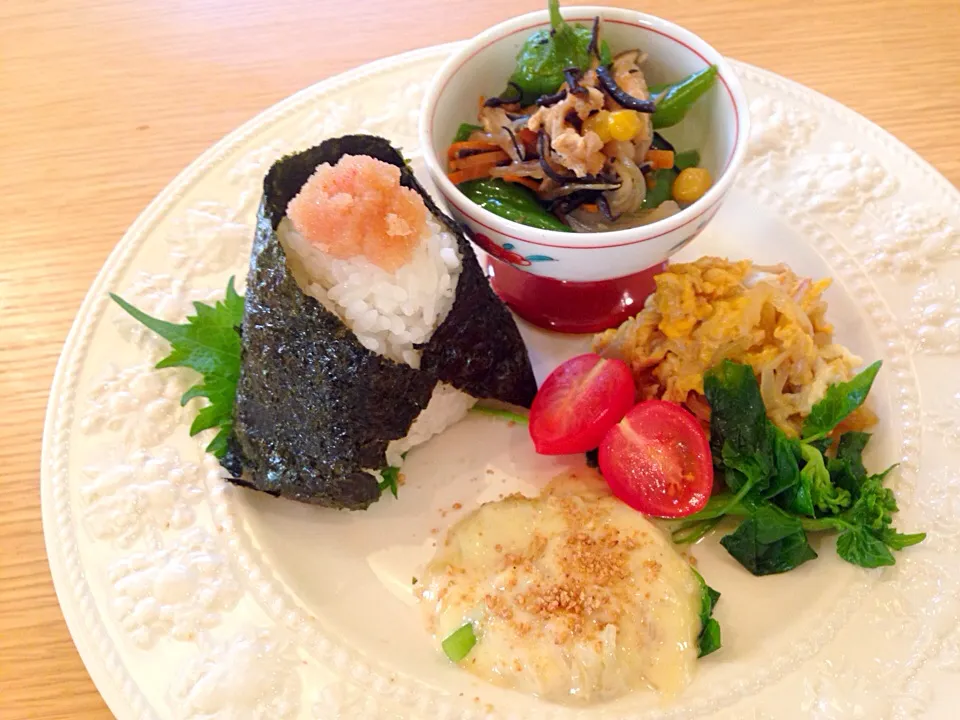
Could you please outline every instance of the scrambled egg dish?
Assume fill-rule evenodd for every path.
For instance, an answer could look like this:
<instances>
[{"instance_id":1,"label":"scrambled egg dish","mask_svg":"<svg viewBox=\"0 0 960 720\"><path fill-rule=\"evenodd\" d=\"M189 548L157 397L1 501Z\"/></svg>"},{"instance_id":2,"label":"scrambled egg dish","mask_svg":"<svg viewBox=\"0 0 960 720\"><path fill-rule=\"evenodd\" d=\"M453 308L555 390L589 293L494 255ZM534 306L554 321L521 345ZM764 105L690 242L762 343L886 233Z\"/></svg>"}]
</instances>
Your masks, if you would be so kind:
<instances>
[{"instance_id":1,"label":"scrambled egg dish","mask_svg":"<svg viewBox=\"0 0 960 720\"><path fill-rule=\"evenodd\" d=\"M759 267L746 260L736 262L714 257L704 257L692 263L671 265L655 278L656 289L637 316L595 338L594 350L603 356L620 358L632 367L639 398L658 398L684 404L706 424L709 420L709 407L703 397L703 374L724 359L749 364L757 375L769 418L790 436L796 436L812 405L822 398L829 385L850 380L862 361L833 340L833 327L824 319L827 306L821 296L831 282L798 277L787 266ZM877 418L863 406L844 421L841 431L870 427Z\"/></svg>"},{"instance_id":2,"label":"scrambled egg dish","mask_svg":"<svg viewBox=\"0 0 960 720\"><path fill-rule=\"evenodd\" d=\"M535 499L516 495L484 505L452 526L426 571L420 593L430 626L438 643L466 622L472 622L477 636L476 644L461 662L462 667L487 681L557 701L599 700L616 697L638 687L652 687L670 696L687 686L697 661L700 620L700 585L689 565L675 550L667 538L644 517L614 497L598 474L586 470L556 479Z\"/></svg>"}]
</instances>

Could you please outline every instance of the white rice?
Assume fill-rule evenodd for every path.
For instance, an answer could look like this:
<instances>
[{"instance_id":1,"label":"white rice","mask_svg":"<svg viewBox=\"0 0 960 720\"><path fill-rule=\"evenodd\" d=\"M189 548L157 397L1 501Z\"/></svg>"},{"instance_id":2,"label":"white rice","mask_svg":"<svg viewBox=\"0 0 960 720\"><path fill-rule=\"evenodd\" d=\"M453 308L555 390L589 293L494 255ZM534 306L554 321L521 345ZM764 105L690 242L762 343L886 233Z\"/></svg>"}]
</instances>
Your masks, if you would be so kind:
<instances>
[{"instance_id":1,"label":"white rice","mask_svg":"<svg viewBox=\"0 0 960 720\"><path fill-rule=\"evenodd\" d=\"M390 442L387 448L386 457L388 465L392 467L400 467L405 453L412 448L425 442L435 435L439 434L463 418L475 403L476 399L446 383L441 382L436 385L427 406L418 416L410 428L406 437Z\"/></svg>"},{"instance_id":2,"label":"white rice","mask_svg":"<svg viewBox=\"0 0 960 720\"><path fill-rule=\"evenodd\" d=\"M361 256L344 260L331 257L313 245L297 232L286 217L279 225L278 236L284 248L298 260L290 266L303 289L342 319L367 349L418 369L421 355L413 346L426 342L448 313L453 304L457 282L462 265L455 236L430 215L421 245L416 248L409 263L390 273Z\"/></svg>"},{"instance_id":3,"label":"white rice","mask_svg":"<svg viewBox=\"0 0 960 720\"><path fill-rule=\"evenodd\" d=\"M361 256L344 260L332 257L313 245L295 230L287 217L278 226L278 237L288 256L289 266L301 288L338 316L356 335L360 343L370 350L397 362L420 368L420 353L414 346L428 341L452 308L463 259L458 250L457 237L429 215L426 230L409 263L390 273ZM445 383L437 383L427 405L414 421L405 437L389 443L386 453L387 466L400 468L406 452L461 420L476 402L475 398ZM366 471L380 478L380 469L372 468Z\"/></svg>"}]
</instances>

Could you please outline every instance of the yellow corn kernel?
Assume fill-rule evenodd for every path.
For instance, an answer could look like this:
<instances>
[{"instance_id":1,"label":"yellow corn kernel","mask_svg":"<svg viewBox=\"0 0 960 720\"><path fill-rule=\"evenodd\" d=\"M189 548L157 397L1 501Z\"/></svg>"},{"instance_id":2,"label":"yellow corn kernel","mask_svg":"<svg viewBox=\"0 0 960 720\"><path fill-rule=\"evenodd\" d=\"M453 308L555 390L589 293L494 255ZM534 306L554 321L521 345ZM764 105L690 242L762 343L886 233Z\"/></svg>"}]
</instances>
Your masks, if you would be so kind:
<instances>
[{"instance_id":1,"label":"yellow corn kernel","mask_svg":"<svg viewBox=\"0 0 960 720\"><path fill-rule=\"evenodd\" d=\"M601 142L605 144L611 140L611 135L609 125L610 117L611 113L606 110L601 110L586 120L584 124L584 130L596 133L599 137Z\"/></svg>"},{"instance_id":2,"label":"yellow corn kernel","mask_svg":"<svg viewBox=\"0 0 960 720\"><path fill-rule=\"evenodd\" d=\"M641 130L641 120L637 112L632 110L620 110L610 113L609 124L609 132L613 139L620 141L628 141L634 138Z\"/></svg>"},{"instance_id":3,"label":"yellow corn kernel","mask_svg":"<svg viewBox=\"0 0 960 720\"><path fill-rule=\"evenodd\" d=\"M673 183L672 190L673 198L680 203L691 203L701 198L711 186L712 182L709 171L699 167L691 167L681 171Z\"/></svg>"}]
</instances>

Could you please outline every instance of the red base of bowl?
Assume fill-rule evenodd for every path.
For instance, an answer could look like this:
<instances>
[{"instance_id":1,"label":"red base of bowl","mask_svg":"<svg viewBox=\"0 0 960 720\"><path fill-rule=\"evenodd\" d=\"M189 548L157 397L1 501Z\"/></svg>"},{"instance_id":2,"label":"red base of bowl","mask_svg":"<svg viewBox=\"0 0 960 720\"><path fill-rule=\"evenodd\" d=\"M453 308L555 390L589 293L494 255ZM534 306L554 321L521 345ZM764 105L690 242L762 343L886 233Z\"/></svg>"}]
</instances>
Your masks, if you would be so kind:
<instances>
[{"instance_id":1,"label":"red base of bowl","mask_svg":"<svg viewBox=\"0 0 960 720\"><path fill-rule=\"evenodd\" d=\"M487 260L487 273L496 292L518 316L540 327L563 333L591 333L614 327L640 311L647 296L655 290L654 276L664 270L665 262L631 275L602 281L584 282L563 281L531 274L488 255Z\"/></svg>"}]
</instances>

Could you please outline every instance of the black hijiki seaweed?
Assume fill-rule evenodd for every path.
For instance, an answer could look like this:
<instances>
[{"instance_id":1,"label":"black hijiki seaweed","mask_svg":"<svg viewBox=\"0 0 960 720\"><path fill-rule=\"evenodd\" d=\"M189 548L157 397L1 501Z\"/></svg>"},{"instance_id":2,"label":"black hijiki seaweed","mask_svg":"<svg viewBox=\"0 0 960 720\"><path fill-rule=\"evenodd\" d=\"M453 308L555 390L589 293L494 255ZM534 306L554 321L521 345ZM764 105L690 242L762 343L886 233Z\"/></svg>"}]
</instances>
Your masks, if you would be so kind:
<instances>
[{"instance_id":1,"label":"black hijiki seaweed","mask_svg":"<svg viewBox=\"0 0 960 720\"><path fill-rule=\"evenodd\" d=\"M652 138L651 147L660 150L667 150L671 152L675 152L675 147L658 132L654 132Z\"/></svg>"},{"instance_id":2,"label":"black hijiki seaweed","mask_svg":"<svg viewBox=\"0 0 960 720\"><path fill-rule=\"evenodd\" d=\"M596 16L593 21L591 31L591 35L587 50L588 55L594 56L597 60L601 60L599 41L600 17Z\"/></svg>"},{"instance_id":3,"label":"black hijiki seaweed","mask_svg":"<svg viewBox=\"0 0 960 720\"><path fill-rule=\"evenodd\" d=\"M549 161L551 154L550 139L545 130L541 129L537 136L538 161L545 175L560 185L577 184L585 185L606 183L611 184L619 183L619 177L602 172L596 175L590 175L578 176L574 174L564 175L556 171Z\"/></svg>"},{"instance_id":4,"label":"black hijiki seaweed","mask_svg":"<svg viewBox=\"0 0 960 720\"><path fill-rule=\"evenodd\" d=\"M540 107L549 107L562 101L566 98L568 94L567 90L564 89L552 94L540 96L536 101L536 105Z\"/></svg>"},{"instance_id":5,"label":"black hijiki seaweed","mask_svg":"<svg viewBox=\"0 0 960 720\"><path fill-rule=\"evenodd\" d=\"M513 89L515 94L511 97L506 97L502 94L498 96L488 98L484 103L484 107L495 108L503 105L507 105L519 103L522 98L522 90L514 81L508 81L507 86L507 90Z\"/></svg>"},{"instance_id":6,"label":"black hijiki seaweed","mask_svg":"<svg viewBox=\"0 0 960 720\"><path fill-rule=\"evenodd\" d=\"M489 398L529 407L537 387L524 345L510 312L493 293L466 238L456 224L439 210L406 166L403 158L385 139L356 135L335 139L278 161L266 175L248 277L242 333L242 364L234 410L234 431L222 463L237 484L304 502L337 508L364 509L381 496L377 478L364 470L384 468L387 443L405 436L440 380L480 398ZM367 155L401 168L401 184L418 192L433 215L456 235L463 264L452 309L421 350L421 369L394 362L366 349L339 317L302 292L289 269L276 231L289 203L320 163L335 164L343 155Z\"/></svg>"},{"instance_id":7,"label":"black hijiki seaweed","mask_svg":"<svg viewBox=\"0 0 960 720\"><path fill-rule=\"evenodd\" d=\"M517 154L518 159L521 163L526 160L526 153L524 147L519 142L514 132L508 126L503 126L502 129L506 131L512 143L514 149Z\"/></svg>"},{"instance_id":8,"label":"black hijiki seaweed","mask_svg":"<svg viewBox=\"0 0 960 720\"><path fill-rule=\"evenodd\" d=\"M596 200L598 208L607 220L614 223L620 216L620 214L613 214L606 196L602 194Z\"/></svg>"},{"instance_id":9,"label":"black hijiki seaweed","mask_svg":"<svg viewBox=\"0 0 960 720\"><path fill-rule=\"evenodd\" d=\"M578 134L582 133L583 126L583 122L576 110L571 108L564 117L564 121L572 127Z\"/></svg>"},{"instance_id":10,"label":"black hijiki seaweed","mask_svg":"<svg viewBox=\"0 0 960 720\"><path fill-rule=\"evenodd\" d=\"M610 97L623 107L637 111L642 113L651 114L656 111L656 105L652 100L639 98L631 95L618 86L608 67L601 65L596 68L597 78L600 84Z\"/></svg>"},{"instance_id":11,"label":"black hijiki seaweed","mask_svg":"<svg viewBox=\"0 0 960 720\"><path fill-rule=\"evenodd\" d=\"M563 72L571 94L581 96L581 97L590 94L587 88L578 84L582 74L578 67L574 66L566 68Z\"/></svg>"},{"instance_id":12,"label":"black hijiki seaweed","mask_svg":"<svg viewBox=\"0 0 960 720\"><path fill-rule=\"evenodd\" d=\"M552 201L548 206L548 210L556 215L564 221L567 214L571 213L583 204L597 201L602 195L602 191L598 190L580 190Z\"/></svg>"}]
</instances>

